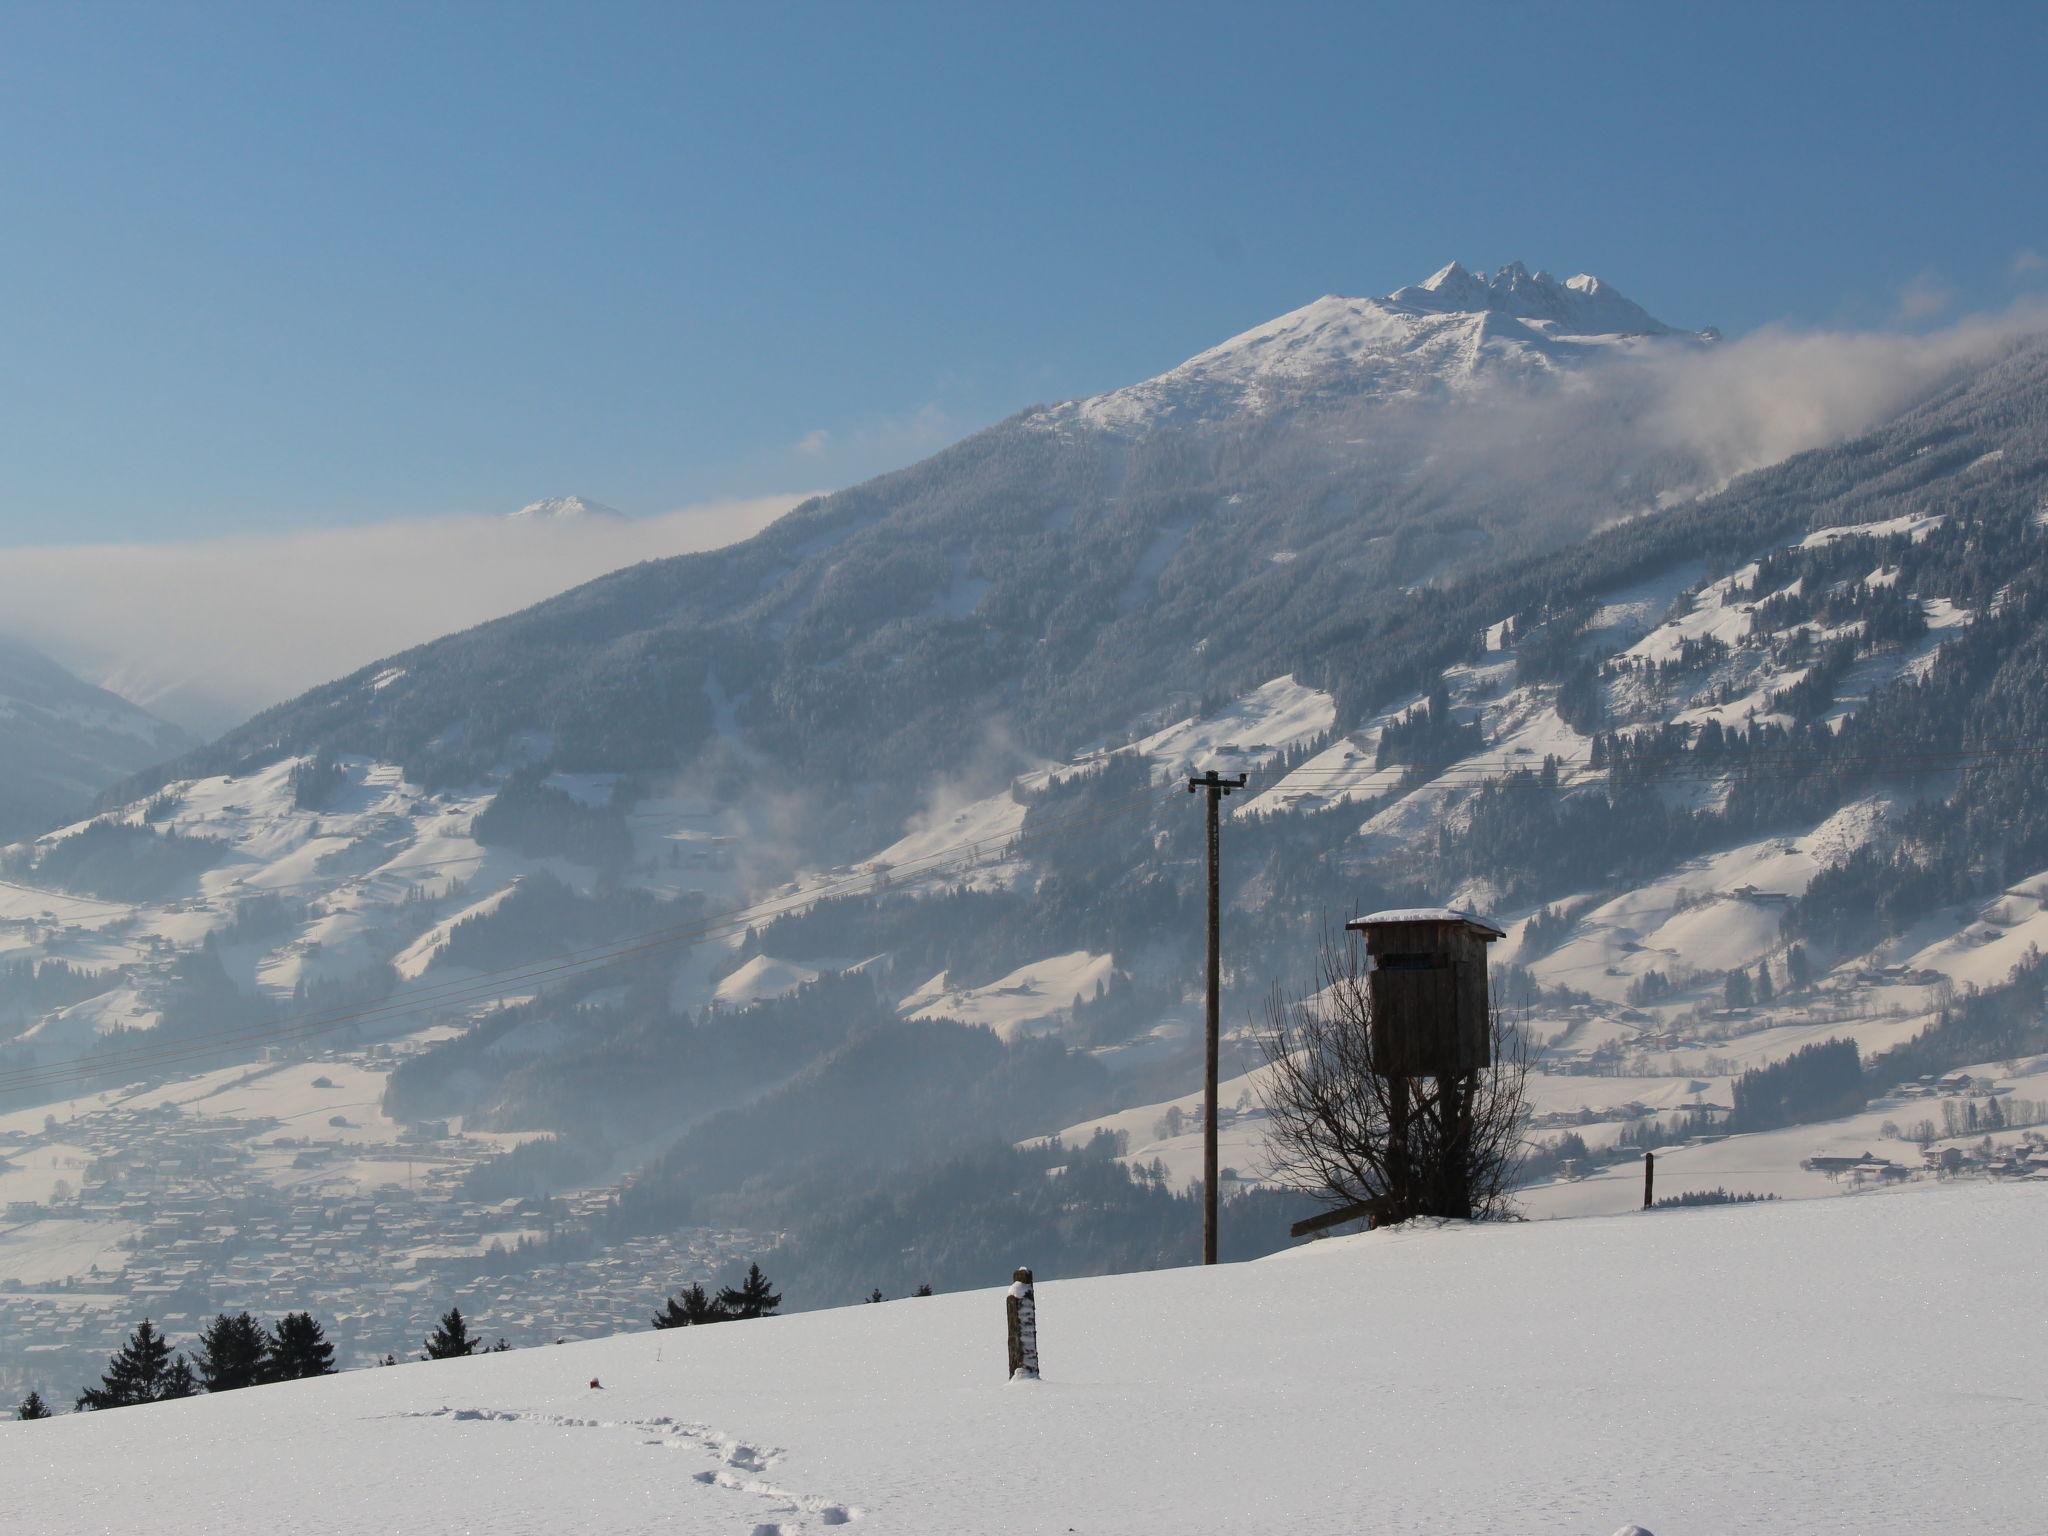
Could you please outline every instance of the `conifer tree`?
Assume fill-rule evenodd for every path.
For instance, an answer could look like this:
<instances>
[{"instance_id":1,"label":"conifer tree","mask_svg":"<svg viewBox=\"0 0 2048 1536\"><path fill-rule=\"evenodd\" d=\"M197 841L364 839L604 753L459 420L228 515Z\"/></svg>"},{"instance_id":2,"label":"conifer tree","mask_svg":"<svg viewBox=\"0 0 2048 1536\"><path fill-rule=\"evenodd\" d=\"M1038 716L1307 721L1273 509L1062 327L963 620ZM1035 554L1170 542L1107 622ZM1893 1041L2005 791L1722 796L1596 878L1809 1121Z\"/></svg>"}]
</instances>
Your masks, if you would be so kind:
<instances>
[{"instance_id":1,"label":"conifer tree","mask_svg":"<svg viewBox=\"0 0 2048 1536\"><path fill-rule=\"evenodd\" d=\"M441 1317L436 1331L424 1341L426 1354L421 1358L431 1360L466 1357L476 1353L480 1340L469 1332L468 1325L458 1308L453 1307Z\"/></svg>"},{"instance_id":2,"label":"conifer tree","mask_svg":"<svg viewBox=\"0 0 2048 1536\"><path fill-rule=\"evenodd\" d=\"M866 1303L873 1304L881 1303L887 1299L880 1288L876 1286L865 1299Z\"/></svg>"},{"instance_id":3,"label":"conifer tree","mask_svg":"<svg viewBox=\"0 0 2048 1536\"><path fill-rule=\"evenodd\" d=\"M1759 967L1754 986L1754 995L1759 1003L1770 1003L1773 999L1775 990L1767 959L1759 962Z\"/></svg>"},{"instance_id":4,"label":"conifer tree","mask_svg":"<svg viewBox=\"0 0 2048 1536\"><path fill-rule=\"evenodd\" d=\"M325 1339L323 1327L307 1312L290 1313L280 1319L267 1341L266 1379L280 1381L310 1378L334 1373L333 1357L334 1345Z\"/></svg>"},{"instance_id":5,"label":"conifer tree","mask_svg":"<svg viewBox=\"0 0 2048 1536\"><path fill-rule=\"evenodd\" d=\"M199 1394L201 1390L200 1382L191 1365L183 1354L179 1353L165 1372L156 1394L156 1400L162 1401L192 1397Z\"/></svg>"},{"instance_id":6,"label":"conifer tree","mask_svg":"<svg viewBox=\"0 0 2048 1536\"><path fill-rule=\"evenodd\" d=\"M740 1287L722 1287L717 1301L727 1315L737 1320L774 1316L782 1298L770 1285L757 1263L750 1263L748 1272Z\"/></svg>"},{"instance_id":7,"label":"conifer tree","mask_svg":"<svg viewBox=\"0 0 2048 1536\"><path fill-rule=\"evenodd\" d=\"M32 1389L17 1409L17 1418L22 1421L39 1420L51 1417L51 1411L40 1395L39 1391Z\"/></svg>"},{"instance_id":8,"label":"conifer tree","mask_svg":"<svg viewBox=\"0 0 2048 1536\"><path fill-rule=\"evenodd\" d=\"M933 1295L933 1289L929 1283L921 1283L912 1294L916 1297L929 1297Z\"/></svg>"},{"instance_id":9,"label":"conifer tree","mask_svg":"<svg viewBox=\"0 0 2048 1536\"><path fill-rule=\"evenodd\" d=\"M170 1367L171 1346L146 1317L112 1358L99 1387L83 1389L77 1401L78 1408L89 1410L119 1407L155 1401L161 1393Z\"/></svg>"},{"instance_id":10,"label":"conifer tree","mask_svg":"<svg viewBox=\"0 0 2048 1536\"><path fill-rule=\"evenodd\" d=\"M711 1296L701 1283L694 1283L665 1301L663 1310L653 1317L653 1326L658 1329L699 1325L725 1320L728 1316L717 1299Z\"/></svg>"},{"instance_id":11,"label":"conifer tree","mask_svg":"<svg viewBox=\"0 0 2048 1536\"><path fill-rule=\"evenodd\" d=\"M232 1318L220 1313L202 1333L195 1351L196 1368L207 1393L217 1393L249 1387L266 1379L266 1357L269 1342L260 1324L246 1311Z\"/></svg>"}]
</instances>

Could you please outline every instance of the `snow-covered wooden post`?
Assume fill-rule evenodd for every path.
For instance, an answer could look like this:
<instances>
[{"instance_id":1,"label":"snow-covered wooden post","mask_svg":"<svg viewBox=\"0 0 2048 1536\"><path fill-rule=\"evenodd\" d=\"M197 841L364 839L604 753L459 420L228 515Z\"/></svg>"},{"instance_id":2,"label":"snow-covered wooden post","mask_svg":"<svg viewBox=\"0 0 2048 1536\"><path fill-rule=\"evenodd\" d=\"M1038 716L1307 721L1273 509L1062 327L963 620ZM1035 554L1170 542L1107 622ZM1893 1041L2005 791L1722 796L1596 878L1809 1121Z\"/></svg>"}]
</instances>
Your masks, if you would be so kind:
<instances>
[{"instance_id":1,"label":"snow-covered wooden post","mask_svg":"<svg viewBox=\"0 0 2048 1536\"><path fill-rule=\"evenodd\" d=\"M1011 1379L1038 1379L1039 1373L1035 1315L1035 1297L1032 1271L1021 1266L1015 1271L1006 1302L1008 1333L1009 1370Z\"/></svg>"}]
</instances>

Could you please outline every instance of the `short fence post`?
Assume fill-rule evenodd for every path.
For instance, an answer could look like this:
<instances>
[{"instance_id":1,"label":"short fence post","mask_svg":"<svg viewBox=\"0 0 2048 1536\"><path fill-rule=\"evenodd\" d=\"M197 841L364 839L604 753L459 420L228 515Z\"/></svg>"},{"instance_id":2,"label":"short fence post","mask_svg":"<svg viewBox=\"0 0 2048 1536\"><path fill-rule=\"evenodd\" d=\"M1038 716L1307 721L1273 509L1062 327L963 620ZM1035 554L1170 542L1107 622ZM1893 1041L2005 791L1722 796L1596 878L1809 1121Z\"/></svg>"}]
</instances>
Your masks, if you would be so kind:
<instances>
[{"instance_id":1,"label":"short fence post","mask_svg":"<svg viewBox=\"0 0 2048 1536\"><path fill-rule=\"evenodd\" d=\"M1006 1302L1010 1378L1039 1379L1039 1370L1035 1315L1035 1296L1032 1272L1029 1268L1021 1267L1015 1271Z\"/></svg>"},{"instance_id":2,"label":"short fence post","mask_svg":"<svg viewBox=\"0 0 2048 1536\"><path fill-rule=\"evenodd\" d=\"M1647 1210L1652 1208L1653 1200L1655 1159L1653 1152L1646 1151L1644 1162L1644 1186L1643 1209Z\"/></svg>"}]
</instances>

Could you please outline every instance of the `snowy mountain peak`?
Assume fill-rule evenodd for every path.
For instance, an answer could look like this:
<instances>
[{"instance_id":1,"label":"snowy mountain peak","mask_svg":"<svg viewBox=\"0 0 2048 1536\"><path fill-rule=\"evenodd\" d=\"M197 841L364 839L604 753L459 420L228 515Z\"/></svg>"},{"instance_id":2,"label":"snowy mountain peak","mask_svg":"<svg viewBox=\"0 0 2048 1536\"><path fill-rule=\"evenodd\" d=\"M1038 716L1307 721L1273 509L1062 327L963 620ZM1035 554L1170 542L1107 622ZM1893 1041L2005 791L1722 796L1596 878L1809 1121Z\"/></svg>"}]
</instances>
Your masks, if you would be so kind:
<instances>
[{"instance_id":1,"label":"snowy mountain peak","mask_svg":"<svg viewBox=\"0 0 2048 1536\"><path fill-rule=\"evenodd\" d=\"M1583 273L1562 281L1542 269L1532 273L1524 263L1512 260L1487 278L1476 277L1454 261L1421 283L1399 289L1382 300L1387 306L1439 313L1495 313L1543 323L1556 335L1669 335L1674 331L1597 276Z\"/></svg>"},{"instance_id":2,"label":"snowy mountain peak","mask_svg":"<svg viewBox=\"0 0 2048 1536\"><path fill-rule=\"evenodd\" d=\"M1459 392L1481 378L1548 376L1624 348L1665 341L1698 344L1712 339L1675 331L1596 276L1584 273L1564 280L1515 260L1482 277L1454 261L1417 283L1373 299L1330 295L1233 337L1159 376L1114 392L1052 408L1038 418L1049 427L1071 421L1116 432L1272 413L1308 401L1410 397Z\"/></svg>"},{"instance_id":3,"label":"snowy mountain peak","mask_svg":"<svg viewBox=\"0 0 2048 1536\"><path fill-rule=\"evenodd\" d=\"M561 522L583 520L624 520L625 514L614 508L588 499L580 495L571 495L534 501L507 515L509 520Z\"/></svg>"},{"instance_id":4,"label":"snowy mountain peak","mask_svg":"<svg viewBox=\"0 0 2048 1536\"><path fill-rule=\"evenodd\" d=\"M1462 308L1476 305L1483 308L1487 285L1454 260L1431 276L1418 286L1452 308Z\"/></svg>"}]
</instances>

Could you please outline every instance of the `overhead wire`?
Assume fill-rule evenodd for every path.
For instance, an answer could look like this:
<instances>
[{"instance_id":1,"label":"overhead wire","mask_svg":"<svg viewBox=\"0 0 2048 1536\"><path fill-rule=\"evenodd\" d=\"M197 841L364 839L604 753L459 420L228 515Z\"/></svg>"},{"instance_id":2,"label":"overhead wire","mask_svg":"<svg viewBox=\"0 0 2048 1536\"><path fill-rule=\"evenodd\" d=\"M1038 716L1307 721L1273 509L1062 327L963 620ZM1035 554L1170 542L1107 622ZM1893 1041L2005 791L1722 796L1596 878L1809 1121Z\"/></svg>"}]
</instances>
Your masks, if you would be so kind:
<instances>
[{"instance_id":1,"label":"overhead wire","mask_svg":"<svg viewBox=\"0 0 2048 1536\"><path fill-rule=\"evenodd\" d=\"M2048 745L1989 745L1828 754L1740 748L1710 758L1695 754L1612 758L1598 767L1579 759L1517 757L1464 759L1439 770L1400 762L1348 769L1295 768L1268 787L1268 792L1294 787L1355 788L1379 794L1437 786L1563 789L1584 788L1612 780L1618 771L1623 785L1735 781L1771 781L1848 776L1871 771L1930 772L1979 762L2005 760L2048 761ZM1548 783L1545 770L1553 760L1559 773L1577 775L1570 783ZM1383 786L1373 786L1369 781L1384 773L1401 775ZM1412 771L1425 777L1410 783L1405 776Z\"/></svg>"},{"instance_id":2,"label":"overhead wire","mask_svg":"<svg viewBox=\"0 0 2048 1536\"><path fill-rule=\"evenodd\" d=\"M867 868L805 886L784 895L596 945L560 952L541 960L479 973L403 993L385 1001L182 1037L174 1042L0 1073L0 1092L27 1091L79 1076L131 1070L150 1070L212 1055L236 1046L283 1043L361 1022L386 1022L417 1014L472 1006L542 983L601 970L659 949L693 946L735 934L759 922L798 911L838 895L890 892L923 885L975 867L988 850L1006 848L1018 841L1021 829L955 843L886 869ZM1040 824L1045 831L1076 831L1124 813L1134 803L1178 792L1178 785L1152 784Z\"/></svg>"},{"instance_id":3,"label":"overhead wire","mask_svg":"<svg viewBox=\"0 0 2048 1536\"><path fill-rule=\"evenodd\" d=\"M364 1007L331 1011L280 1024L268 1022L184 1038L167 1046L124 1053L117 1059L124 1064L153 1065L174 1059L213 1053L231 1044L288 1039L359 1021L391 1018L489 1000L526 986L619 963L651 950L727 936L763 919L798 910L821 899L865 889L878 891L937 880L979 861L985 849L1014 841L1014 833L960 842L927 855L907 866L857 872L710 917L552 956L545 961L510 967L407 992L403 997ZM1055 828L1101 820L1118 809L1113 801L1109 808L1058 819ZM76 1064L52 1064L46 1069L29 1069L0 1078L0 1088L13 1086L18 1075L44 1071L66 1075ZM112 1066L117 1058L99 1057L96 1062ZM1138 795L1149 796L1157 791L1150 786Z\"/></svg>"},{"instance_id":4,"label":"overhead wire","mask_svg":"<svg viewBox=\"0 0 2048 1536\"><path fill-rule=\"evenodd\" d=\"M895 867L859 869L748 905L516 965L412 989L375 1004L323 1010L279 1021L265 1021L103 1055L0 1072L0 1094L29 1091L87 1075L160 1069L243 1045L287 1043L358 1023L384 1023L421 1014L476 1006L528 988L598 971L664 948L694 947L838 896L915 888L977 864L989 849L1010 847L1023 834L1021 828L945 846ZM1713 782L1732 777L1761 781L1839 775L1853 768L1933 769L1997 758L2048 759L2048 745L1987 741L1973 746L1843 754L1788 754L1761 748L1750 762L1741 748L1707 764L1680 757L1625 760L1630 784ZM1399 780L1369 793L1388 794L1437 786L1531 788L1558 791L1594 787L1599 780L1552 781L1527 759L1468 758L1413 785ZM1245 811L1262 795L1293 788L1366 789L1362 780L1405 764L1365 770L1266 769L1266 780L1248 786ZM1177 794L1182 786L1171 777L1067 815L1041 821L1033 831L1072 831L1120 814L1137 802ZM475 855L348 875L326 887L481 860ZM1572 761L1560 768L1597 774L1609 772ZM259 888L258 894L299 887L295 886Z\"/></svg>"}]
</instances>

